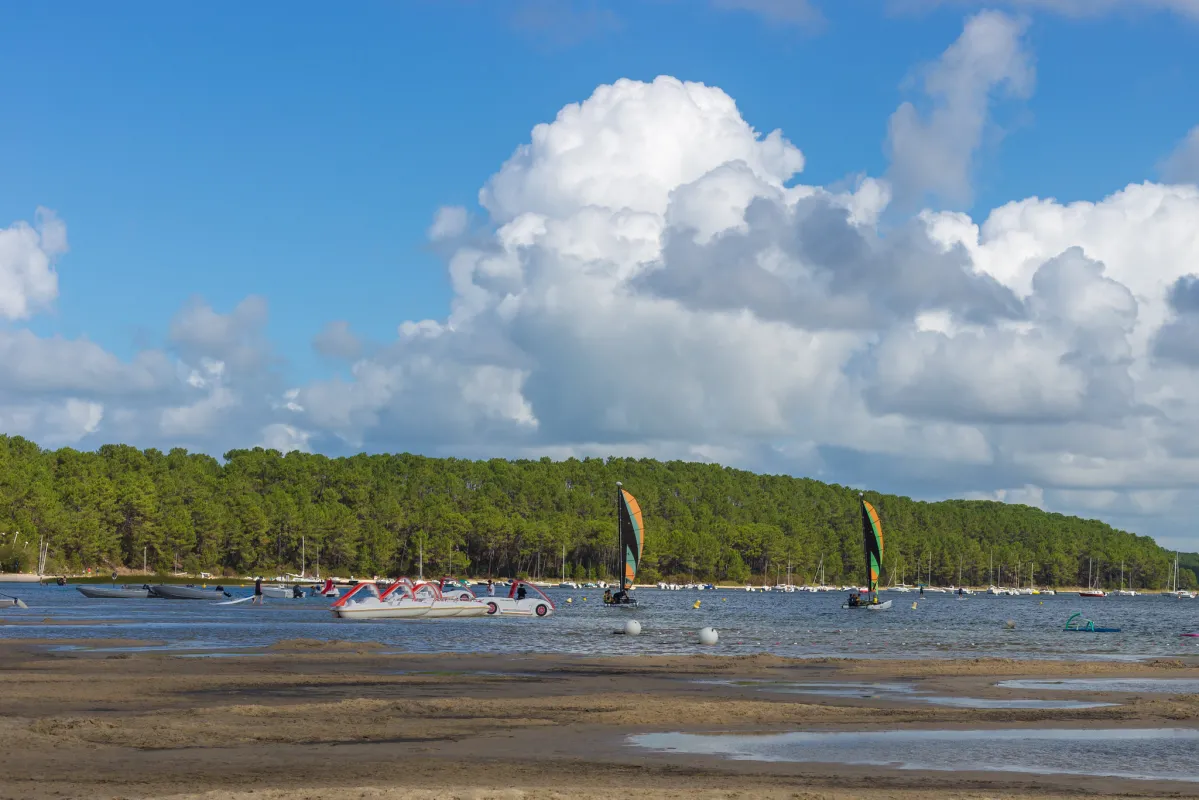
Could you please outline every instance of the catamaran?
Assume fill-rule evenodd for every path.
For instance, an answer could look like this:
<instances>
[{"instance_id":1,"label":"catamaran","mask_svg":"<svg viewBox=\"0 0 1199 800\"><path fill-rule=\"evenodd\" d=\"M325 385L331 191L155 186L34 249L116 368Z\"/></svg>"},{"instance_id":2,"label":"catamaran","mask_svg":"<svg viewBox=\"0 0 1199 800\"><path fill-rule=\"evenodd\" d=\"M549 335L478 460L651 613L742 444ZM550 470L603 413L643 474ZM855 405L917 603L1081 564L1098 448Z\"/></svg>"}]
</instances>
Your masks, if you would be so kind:
<instances>
[{"instance_id":1,"label":"catamaran","mask_svg":"<svg viewBox=\"0 0 1199 800\"><path fill-rule=\"evenodd\" d=\"M868 588L854 592L841 608L865 608L876 611L889 610L892 605L892 600L881 602L878 597L878 583L883 555L883 535L879 515L873 505L864 500L864 495L859 493L862 516L864 550ZM869 597L865 600L861 599L862 593L868 593Z\"/></svg>"},{"instance_id":2,"label":"catamaran","mask_svg":"<svg viewBox=\"0 0 1199 800\"><path fill-rule=\"evenodd\" d=\"M617 593L609 595L606 591L603 601L605 605L610 607L625 606L635 606L637 601L628 594L634 583L643 551L644 537L644 527L641 509L636 499L617 482L618 559L617 568L620 575L620 587Z\"/></svg>"}]
</instances>

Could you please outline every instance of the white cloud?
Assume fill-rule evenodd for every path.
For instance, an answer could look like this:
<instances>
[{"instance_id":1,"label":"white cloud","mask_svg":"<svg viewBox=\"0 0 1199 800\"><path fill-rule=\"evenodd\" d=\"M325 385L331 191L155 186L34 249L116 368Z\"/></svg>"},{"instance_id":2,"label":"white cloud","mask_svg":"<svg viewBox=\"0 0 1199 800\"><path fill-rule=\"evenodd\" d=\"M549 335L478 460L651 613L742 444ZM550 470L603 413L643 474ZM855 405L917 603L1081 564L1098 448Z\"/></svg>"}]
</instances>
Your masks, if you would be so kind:
<instances>
[{"instance_id":1,"label":"white cloud","mask_svg":"<svg viewBox=\"0 0 1199 800\"><path fill-rule=\"evenodd\" d=\"M1139 12L1175 12L1186 18L1199 20L1199 0L891 0L891 7L903 11L918 11L940 6L966 7L975 6L999 7L1004 6L1019 10L1051 12L1074 18L1091 18L1114 13Z\"/></svg>"},{"instance_id":2,"label":"white cloud","mask_svg":"<svg viewBox=\"0 0 1199 800\"><path fill-rule=\"evenodd\" d=\"M351 331L349 323L345 321L330 321L313 340L313 347L319 353L329 358L355 361L361 354L364 347L358 337Z\"/></svg>"},{"instance_id":3,"label":"white cloud","mask_svg":"<svg viewBox=\"0 0 1199 800\"><path fill-rule=\"evenodd\" d=\"M443 206L436 212L433 222L427 232L428 238L433 241L440 241L459 237L465 232L468 222L467 210L460 206Z\"/></svg>"},{"instance_id":4,"label":"white cloud","mask_svg":"<svg viewBox=\"0 0 1199 800\"><path fill-rule=\"evenodd\" d=\"M49 209L37 208L36 227L19 221L7 228L0 228L0 318L15 320L26 319L39 310L49 306L58 296L58 284L55 263L56 259L67 251L66 228Z\"/></svg>"},{"instance_id":5,"label":"white cloud","mask_svg":"<svg viewBox=\"0 0 1199 800\"><path fill-rule=\"evenodd\" d=\"M1199 124L1189 131L1187 135L1163 162L1161 168L1162 177L1168 182L1199 184Z\"/></svg>"},{"instance_id":6,"label":"white cloud","mask_svg":"<svg viewBox=\"0 0 1199 800\"><path fill-rule=\"evenodd\" d=\"M971 199L971 175L975 153L981 144L988 117L988 106L993 96L1024 98L1031 93L1034 81L1033 59L1022 38L1026 23L995 11L983 11L968 20L959 39L943 53L939 60L923 70L920 79L932 108L923 114L910 102L903 103L891 117L888 127L888 147L892 163L888 175L903 205L921 203L930 195L955 206L968 206Z\"/></svg>"}]
</instances>

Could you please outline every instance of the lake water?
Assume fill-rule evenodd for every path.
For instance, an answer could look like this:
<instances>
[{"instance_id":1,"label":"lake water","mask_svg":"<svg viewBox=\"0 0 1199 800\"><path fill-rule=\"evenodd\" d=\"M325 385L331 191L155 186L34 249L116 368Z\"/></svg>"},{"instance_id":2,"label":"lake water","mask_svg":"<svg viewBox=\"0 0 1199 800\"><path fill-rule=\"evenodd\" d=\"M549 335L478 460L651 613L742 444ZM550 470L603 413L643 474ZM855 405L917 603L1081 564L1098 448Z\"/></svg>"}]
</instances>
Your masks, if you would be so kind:
<instances>
[{"instance_id":1,"label":"lake water","mask_svg":"<svg viewBox=\"0 0 1199 800\"><path fill-rule=\"evenodd\" d=\"M23 598L29 609L0 609L0 621L56 621L54 625L0 625L0 638L139 639L160 641L172 650L259 648L284 639L308 638L379 642L405 652L534 652L593 655L630 653L671 654L706 652L729 654L764 652L800 657L825 656L931 658L994 656L1036 658L1134 659L1152 656L1199 655L1199 639L1180 638L1179 633L1199 630L1199 602L1152 596L1084 600L1075 595L1016 597L978 595L959 600L952 595L887 594L895 602L892 610L880 613L841 609L842 593L748 593L744 591L686 591L636 590L640 605L635 609L604 608L600 590L548 590L558 609L550 618L485 618L399 621L348 621L333 618L327 599L267 600L265 605L218 606L207 601L87 599L69 585L0 584L0 592ZM1062 633L1066 619L1077 610L1101 625L1123 628L1120 633ZM713 647L699 645L697 633L703 626L715 626L721 639ZM641 636L613 635L629 618L640 621ZM230 589L235 596L248 596L250 588Z\"/></svg>"},{"instance_id":2,"label":"lake water","mask_svg":"<svg viewBox=\"0 0 1199 800\"><path fill-rule=\"evenodd\" d=\"M1135 779L1157 779L1199 782L1199 730L1178 728L1142 729L1123 728L1091 730L1061 729L907 730L860 732L801 732L765 735L658 733L629 736L630 744L660 752L705 755L741 760L871 765L908 770L1010 772L1102 776Z\"/></svg>"}]
</instances>

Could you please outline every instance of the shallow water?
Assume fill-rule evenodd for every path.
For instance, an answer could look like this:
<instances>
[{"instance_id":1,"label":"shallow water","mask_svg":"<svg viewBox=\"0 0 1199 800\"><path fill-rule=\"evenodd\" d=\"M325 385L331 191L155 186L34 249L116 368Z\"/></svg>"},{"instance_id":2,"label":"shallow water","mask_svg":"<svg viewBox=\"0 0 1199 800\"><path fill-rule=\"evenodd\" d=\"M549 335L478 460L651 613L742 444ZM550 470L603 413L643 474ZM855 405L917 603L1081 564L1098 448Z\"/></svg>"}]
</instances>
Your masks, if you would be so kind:
<instances>
[{"instance_id":1,"label":"shallow water","mask_svg":"<svg viewBox=\"0 0 1199 800\"><path fill-rule=\"evenodd\" d=\"M873 614L841 609L841 593L747 593L743 591L636 591L641 605L635 609L610 609L600 605L601 591L550 589L558 609L550 618L489 618L398 621L338 621L328 612L328 599L267 600L264 605L219 606L205 601L87 599L70 586L2 584L0 591L26 600L30 609L0 609L0 620L52 620L76 624L0 626L0 638L127 638L160 641L179 649L261 647L286 639L375 641L401 652L434 652L616 654L750 653L763 651L788 656L828 656L920 658L978 657L1132 659L1150 656L1199 654L1199 639L1180 639L1178 632L1193 629L1197 606L1159 596L1081 600L1076 596L1013 597L977 596L959 600L954 595L890 595L898 601L891 611ZM1101 624L1123 627L1121 634L1062 634L1066 618L1078 609ZM708 624L719 630L720 642L711 648L698 645L697 631ZM642 623L641 636L614 635L630 617ZM248 587L229 591L242 597L251 593Z\"/></svg>"},{"instance_id":2,"label":"shallow water","mask_svg":"<svg viewBox=\"0 0 1199 800\"><path fill-rule=\"evenodd\" d=\"M763 680L703 680L695 682L703 683L757 687L762 690L782 693L854 698L867 698L909 702L921 702L937 705L965 708L992 709L1081 709L1116 706L1112 703L1020 698L981 698L958 696L934 696L907 683L807 682L794 682Z\"/></svg>"},{"instance_id":3,"label":"shallow water","mask_svg":"<svg viewBox=\"0 0 1199 800\"><path fill-rule=\"evenodd\" d=\"M655 733L630 736L628 740L633 745L662 752L713 756L742 760L874 765L907 770L1012 772L1199 781L1199 730L1174 728L1089 730L1065 729L911 730L868 732L789 733L765 735L711 735L676 733Z\"/></svg>"},{"instance_id":4,"label":"shallow water","mask_svg":"<svg viewBox=\"0 0 1199 800\"><path fill-rule=\"evenodd\" d=\"M1039 680L1005 680L996 685L1000 687L1028 690L1151 693L1173 693L1186 694L1199 693L1199 680L1191 679L1117 679L1087 678L1085 679Z\"/></svg>"}]
</instances>

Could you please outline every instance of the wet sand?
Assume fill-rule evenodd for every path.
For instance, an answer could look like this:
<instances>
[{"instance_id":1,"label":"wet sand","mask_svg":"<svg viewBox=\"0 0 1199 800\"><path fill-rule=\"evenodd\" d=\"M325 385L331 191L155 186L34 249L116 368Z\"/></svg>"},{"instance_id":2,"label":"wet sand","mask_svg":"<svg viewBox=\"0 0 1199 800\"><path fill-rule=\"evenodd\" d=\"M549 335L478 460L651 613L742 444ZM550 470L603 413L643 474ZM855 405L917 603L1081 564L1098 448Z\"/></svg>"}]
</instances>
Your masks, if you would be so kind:
<instances>
[{"instance_id":1,"label":"wet sand","mask_svg":"<svg viewBox=\"0 0 1199 800\"><path fill-rule=\"evenodd\" d=\"M155 642L8 640L0 651L0 736L6 745L0 763L0 798L332 798L680 798L712 800L734 797L923 800L930 798L1198 796L1196 784L1054 775L912 771L857 766L736 761L654 753L627 746L626 734L653 731L873 730L898 728L1075 727L1199 727L1199 695L1093 692L1034 693L994 687L995 681L1012 678L1113 677L1199 678L1199 660L1158 659L1140 663L1019 661L1004 659L905 662L739 656L650 657L615 659L552 656L396 655L370 643L293 641L225 657L182 657L179 653L56 651L64 643L91 648L153 646ZM942 695L994 698L1051 697L1119 703L1116 707L1081 709L971 709L934 706L898 697L832 697L790 694L734 683L739 679L799 681L903 681Z\"/></svg>"}]
</instances>

